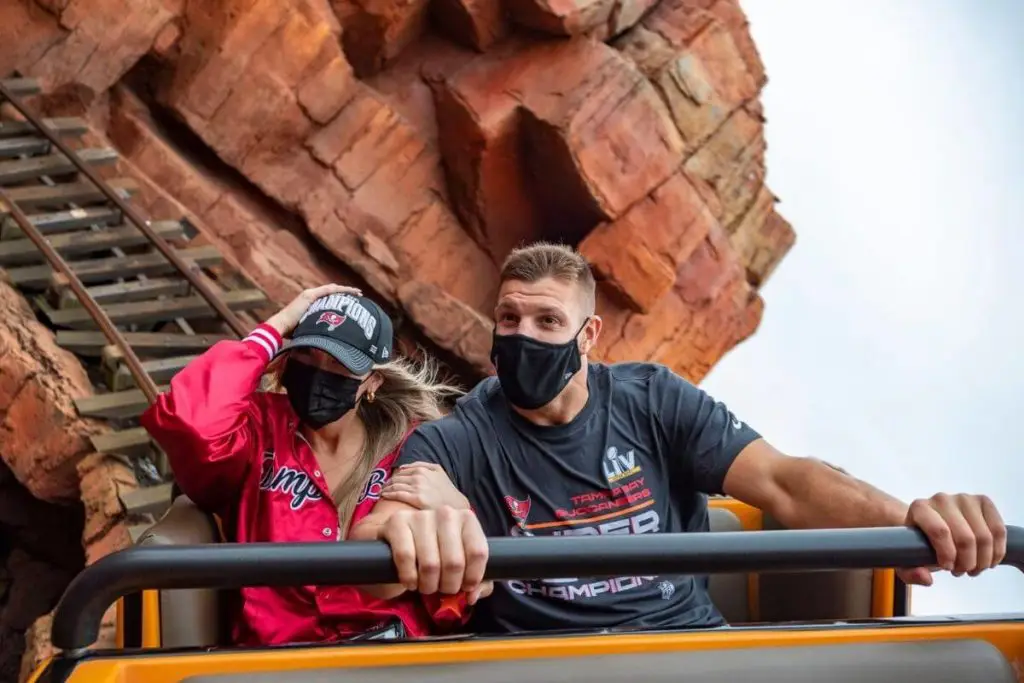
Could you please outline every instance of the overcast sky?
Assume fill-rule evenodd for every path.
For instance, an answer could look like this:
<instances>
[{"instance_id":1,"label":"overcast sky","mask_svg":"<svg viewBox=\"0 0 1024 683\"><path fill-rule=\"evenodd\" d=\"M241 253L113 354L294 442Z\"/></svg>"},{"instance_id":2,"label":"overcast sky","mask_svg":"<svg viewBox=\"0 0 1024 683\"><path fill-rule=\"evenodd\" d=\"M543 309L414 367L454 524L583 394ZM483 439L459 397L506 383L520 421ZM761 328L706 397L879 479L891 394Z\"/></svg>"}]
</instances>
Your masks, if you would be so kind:
<instances>
[{"instance_id":1,"label":"overcast sky","mask_svg":"<svg viewBox=\"0 0 1024 683\"><path fill-rule=\"evenodd\" d=\"M763 97L767 117L768 181L797 232L797 244L762 290L768 306L757 334L721 360L703 386L785 452L822 457L908 501L943 490L988 493L1009 522L1024 525L1024 467L1018 430L1024 422L1024 281L1021 276L1024 237L1024 0L741 0L770 78ZM931 589L915 589L912 609L919 614L1024 611L1024 576L1005 566L976 579L942 576Z\"/></svg>"}]
</instances>

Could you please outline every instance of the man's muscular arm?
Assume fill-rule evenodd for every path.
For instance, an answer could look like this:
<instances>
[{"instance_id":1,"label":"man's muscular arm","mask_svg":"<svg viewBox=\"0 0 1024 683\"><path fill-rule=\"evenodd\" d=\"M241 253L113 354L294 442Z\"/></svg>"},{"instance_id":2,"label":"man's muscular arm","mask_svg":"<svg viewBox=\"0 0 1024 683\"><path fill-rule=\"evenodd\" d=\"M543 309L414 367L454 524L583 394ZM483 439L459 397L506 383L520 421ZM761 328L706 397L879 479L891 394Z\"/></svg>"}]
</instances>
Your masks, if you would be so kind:
<instances>
[{"instance_id":1,"label":"man's muscular arm","mask_svg":"<svg viewBox=\"0 0 1024 683\"><path fill-rule=\"evenodd\" d=\"M1006 554L1006 527L996 507L986 496L937 494L928 499L918 499L908 506L897 499L819 460L786 456L761 439L751 443L736 457L724 479L723 492L768 512L786 526L798 528L875 527L907 525L918 528L927 536L936 553L938 566L958 576L965 573L974 576L1001 563ZM901 578L908 583L931 585L932 579L927 567L900 571Z\"/></svg>"},{"instance_id":2,"label":"man's muscular arm","mask_svg":"<svg viewBox=\"0 0 1024 683\"><path fill-rule=\"evenodd\" d=\"M787 528L843 528L899 526L903 524L908 512L908 506L897 499L825 462L812 458L800 458L785 455L760 438L748 445L735 459L724 480L725 493L768 512Z\"/></svg>"},{"instance_id":3,"label":"man's muscular arm","mask_svg":"<svg viewBox=\"0 0 1024 683\"><path fill-rule=\"evenodd\" d=\"M790 528L834 528L911 526L925 533L936 552L938 565L956 575L967 573L973 576L1000 563L1006 554L1006 528L997 509L985 495L939 494L908 505L820 460L787 456L769 445L760 435L700 389L666 370L656 374L651 381L655 420L675 458L670 459L685 482L703 493L724 493L759 508ZM930 571L920 568L900 572L904 582L931 585Z\"/></svg>"}]
</instances>

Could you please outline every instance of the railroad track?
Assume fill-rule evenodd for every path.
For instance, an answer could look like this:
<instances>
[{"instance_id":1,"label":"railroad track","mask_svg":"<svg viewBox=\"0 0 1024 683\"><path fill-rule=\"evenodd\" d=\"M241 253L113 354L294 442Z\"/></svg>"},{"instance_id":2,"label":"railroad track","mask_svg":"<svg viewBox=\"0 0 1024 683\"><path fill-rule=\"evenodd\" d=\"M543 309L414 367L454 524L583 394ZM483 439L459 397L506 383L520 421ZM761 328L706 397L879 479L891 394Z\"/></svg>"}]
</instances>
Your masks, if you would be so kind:
<instances>
[{"instance_id":1,"label":"railroad track","mask_svg":"<svg viewBox=\"0 0 1024 683\"><path fill-rule=\"evenodd\" d=\"M57 344L75 354L88 369L97 393L75 402L81 416L107 420L112 430L91 438L94 450L121 458L133 467L143 487L124 496L123 502L135 521L133 536L141 532L170 505L172 478L164 455L136 420L180 368L218 340L243 337L257 321L249 314L269 304L263 292L238 273L226 268L216 247L189 245L196 231L184 220L147 221L129 202L139 187L129 178L103 178L100 168L112 166L118 157L116 150L89 148L80 141L88 126L79 118L39 118L21 99L41 92L34 79L12 78L0 81L0 276L29 298L38 315L55 330Z\"/></svg>"}]
</instances>

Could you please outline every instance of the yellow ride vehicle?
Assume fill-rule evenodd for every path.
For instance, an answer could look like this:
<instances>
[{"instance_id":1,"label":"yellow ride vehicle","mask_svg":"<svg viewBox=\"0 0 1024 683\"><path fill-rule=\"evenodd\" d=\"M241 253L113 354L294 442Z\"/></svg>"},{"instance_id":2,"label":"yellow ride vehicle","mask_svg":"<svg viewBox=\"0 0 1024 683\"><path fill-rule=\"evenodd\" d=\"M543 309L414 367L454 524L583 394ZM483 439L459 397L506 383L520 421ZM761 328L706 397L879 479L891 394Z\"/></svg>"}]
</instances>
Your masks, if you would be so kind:
<instances>
[{"instance_id":1,"label":"yellow ride vehicle","mask_svg":"<svg viewBox=\"0 0 1024 683\"><path fill-rule=\"evenodd\" d=\"M785 531L761 512L730 499L710 500L709 533L491 539L487 577L498 580L681 573L707 575L710 594L731 625L727 628L675 630L612 629L493 635L462 634L409 640L357 640L331 644L244 648L230 646L222 600L238 587L254 585L358 584L391 582L397 577L384 543L220 544L216 522L180 496L166 515L141 538L137 547L106 557L81 573L67 590L53 618L53 642L64 651L33 674L33 683L326 683L331 680L364 683L716 683L1003 682L1024 681L1024 613L981 617L909 617L909 592L891 568L933 564L935 555L922 534L908 528ZM104 613L118 600L118 650L92 650ZM1006 562L1024 571L1024 528L1010 526Z\"/></svg>"}]
</instances>

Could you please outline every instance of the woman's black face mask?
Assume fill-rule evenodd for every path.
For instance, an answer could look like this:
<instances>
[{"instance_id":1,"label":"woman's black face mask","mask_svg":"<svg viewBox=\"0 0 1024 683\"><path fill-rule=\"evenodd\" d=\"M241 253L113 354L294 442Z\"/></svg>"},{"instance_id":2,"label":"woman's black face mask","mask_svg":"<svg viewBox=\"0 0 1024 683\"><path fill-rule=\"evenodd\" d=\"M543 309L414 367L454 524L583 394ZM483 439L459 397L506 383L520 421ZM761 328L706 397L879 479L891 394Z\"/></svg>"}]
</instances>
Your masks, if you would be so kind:
<instances>
[{"instance_id":1,"label":"woman's black face mask","mask_svg":"<svg viewBox=\"0 0 1024 683\"><path fill-rule=\"evenodd\" d=\"M359 388L363 380L349 377L318 368L295 360L289 359L282 375L282 383L287 392L290 403L302 422L316 430L341 418L355 406Z\"/></svg>"},{"instance_id":2,"label":"woman's black face mask","mask_svg":"<svg viewBox=\"0 0 1024 683\"><path fill-rule=\"evenodd\" d=\"M523 409L530 410L544 406L557 397L583 365L577 339L587 322L589 317L570 340L562 344L544 342L521 334L499 335L495 328L492 341L491 361L495 366L502 391L511 404Z\"/></svg>"}]
</instances>

